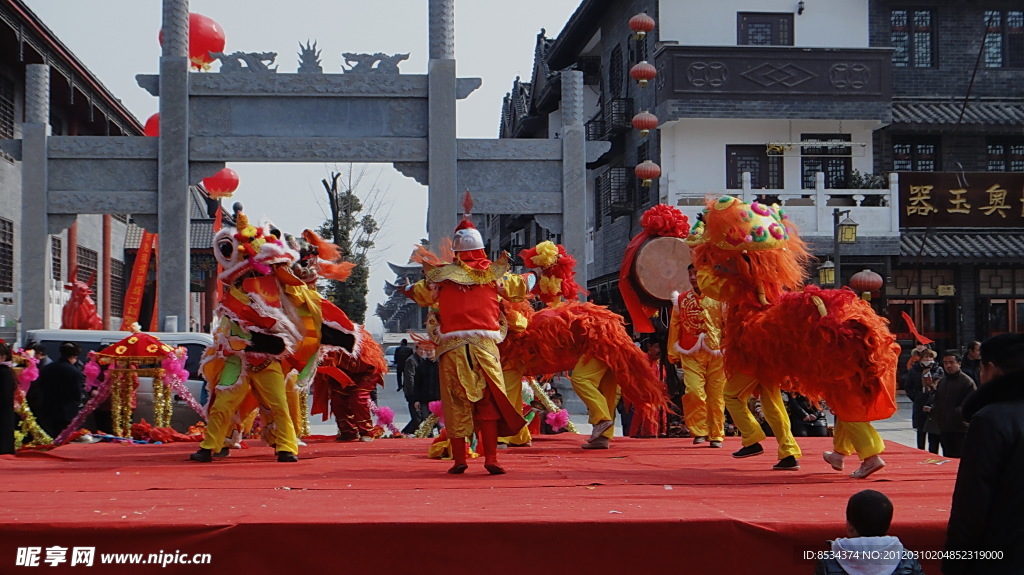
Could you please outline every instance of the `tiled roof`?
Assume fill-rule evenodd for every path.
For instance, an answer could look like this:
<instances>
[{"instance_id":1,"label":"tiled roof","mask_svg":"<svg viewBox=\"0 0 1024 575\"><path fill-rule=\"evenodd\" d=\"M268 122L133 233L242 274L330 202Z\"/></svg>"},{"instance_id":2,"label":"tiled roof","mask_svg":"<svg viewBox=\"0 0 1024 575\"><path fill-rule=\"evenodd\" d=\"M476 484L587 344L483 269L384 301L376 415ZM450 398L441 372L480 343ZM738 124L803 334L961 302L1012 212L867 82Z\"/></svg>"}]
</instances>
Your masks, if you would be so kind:
<instances>
[{"instance_id":1,"label":"tiled roof","mask_svg":"<svg viewBox=\"0 0 1024 575\"><path fill-rule=\"evenodd\" d=\"M963 124L974 125L982 124L995 125L1024 126L1024 102L986 102L970 101L964 110L963 103L950 101L936 102L917 102L894 102L892 108L893 124L956 124L960 118L961 111L963 108Z\"/></svg>"},{"instance_id":2,"label":"tiled roof","mask_svg":"<svg viewBox=\"0 0 1024 575\"><path fill-rule=\"evenodd\" d=\"M206 220L204 221L194 221L190 222L190 246L192 250L207 250L212 248L213 239L212 220ZM126 232L125 244L124 248L127 250L137 250L141 242L143 231L141 227L134 223L129 223Z\"/></svg>"},{"instance_id":3,"label":"tiled roof","mask_svg":"<svg viewBox=\"0 0 1024 575\"><path fill-rule=\"evenodd\" d=\"M972 261L985 260L1024 261L1024 239L1019 232L991 232L972 231L968 232L905 232L901 234L900 247L901 257L906 258L922 257L929 258L937 258L945 260Z\"/></svg>"}]
</instances>

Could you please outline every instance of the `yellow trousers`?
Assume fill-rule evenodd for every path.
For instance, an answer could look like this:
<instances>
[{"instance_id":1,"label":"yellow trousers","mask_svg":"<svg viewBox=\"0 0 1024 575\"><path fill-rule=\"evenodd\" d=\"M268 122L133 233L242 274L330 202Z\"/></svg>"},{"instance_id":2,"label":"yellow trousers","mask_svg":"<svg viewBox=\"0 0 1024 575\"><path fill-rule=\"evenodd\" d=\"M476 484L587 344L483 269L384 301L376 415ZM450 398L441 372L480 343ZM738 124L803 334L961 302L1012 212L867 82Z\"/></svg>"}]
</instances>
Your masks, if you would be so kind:
<instances>
[{"instance_id":1,"label":"yellow trousers","mask_svg":"<svg viewBox=\"0 0 1024 575\"><path fill-rule=\"evenodd\" d=\"M618 385L614 374L610 372L607 365L596 359L589 359L584 357L580 359L574 368L570 379L574 391L585 404L588 410L589 417L588 421L592 425L602 421L614 421L615 410L618 399ZM612 438L614 434L614 425L603 433L606 438Z\"/></svg>"},{"instance_id":2,"label":"yellow trousers","mask_svg":"<svg viewBox=\"0 0 1024 575\"><path fill-rule=\"evenodd\" d=\"M870 422L847 422L837 419L834 431L833 443L835 452L845 455L856 453L861 461L884 452L884 442Z\"/></svg>"},{"instance_id":3,"label":"yellow trousers","mask_svg":"<svg viewBox=\"0 0 1024 575\"><path fill-rule=\"evenodd\" d=\"M725 416L724 389L726 381L724 372L723 357L703 350L690 355L681 355L681 364L684 375L685 393L682 399L685 423L692 436L704 436L713 441L723 441Z\"/></svg>"},{"instance_id":4,"label":"yellow trousers","mask_svg":"<svg viewBox=\"0 0 1024 575\"><path fill-rule=\"evenodd\" d=\"M775 435L778 445L778 460L789 456L800 457L802 453L792 434L790 420L781 397L781 392L779 388L761 385L759 381L746 374L736 374L726 382L724 389L724 401L734 423L742 434L742 445L746 447L763 440L767 437L745 402L755 391L760 390L760 401L765 418Z\"/></svg>"},{"instance_id":5,"label":"yellow trousers","mask_svg":"<svg viewBox=\"0 0 1024 575\"><path fill-rule=\"evenodd\" d=\"M522 384L523 374L516 370L507 370L502 372L506 394L511 404L519 410L523 403ZM518 434L514 436L502 437L498 438L499 443L503 443L515 445L529 445L532 441L532 436L527 426L522 427Z\"/></svg>"},{"instance_id":6,"label":"yellow trousers","mask_svg":"<svg viewBox=\"0 0 1024 575\"><path fill-rule=\"evenodd\" d=\"M439 359L439 377L442 405L448 438L466 438L474 434L473 404L483 398L488 378L500 388L504 386L500 362L494 355L475 345L464 345L443 353Z\"/></svg>"},{"instance_id":7,"label":"yellow trousers","mask_svg":"<svg viewBox=\"0 0 1024 575\"><path fill-rule=\"evenodd\" d=\"M206 432L200 447L218 452L223 446L223 440L230 432L235 414L239 407L251 390L257 397L261 405L267 407L270 411L276 428L275 437L276 442L275 451L285 451L294 454L298 453L297 439L290 415L288 402L285 392L285 381L279 361L272 361L267 367L256 373L250 373L247 379L242 379L235 385L218 386L208 418Z\"/></svg>"}]
</instances>

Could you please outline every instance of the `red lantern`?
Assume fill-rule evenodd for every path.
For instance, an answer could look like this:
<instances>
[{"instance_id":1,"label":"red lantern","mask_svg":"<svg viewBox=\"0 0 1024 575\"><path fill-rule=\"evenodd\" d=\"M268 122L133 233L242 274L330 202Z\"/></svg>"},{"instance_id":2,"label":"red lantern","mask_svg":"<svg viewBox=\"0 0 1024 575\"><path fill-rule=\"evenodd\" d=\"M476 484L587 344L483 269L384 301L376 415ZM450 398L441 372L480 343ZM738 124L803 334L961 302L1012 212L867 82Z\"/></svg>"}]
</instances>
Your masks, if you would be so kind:
<instances>
[{"instance_id":1,"label":"red lantern","mask_svg":"<svg viewBox=\"0 0 1024 575\"><path fill-rule=\"evenodd\" d=\"M203 179L202 182L211 199L220 199L230 197L239 185L239 176L233 169L225 168L212 176Z\"/></svg>"},{"instance_id":2,"label":"red lantern","mask_svg":"<svg viewBox=\"0 0 1024 575\"><path fill-rule=\"evenodd\" d=\"M862 294L866 293L874 295L878 295L884 283L883 278L877 273L869 269L865 269L851 276L849 283L850 287L858 294Z\"/></svg>"},{"instance_id":3,"label":"red lantern","mask_svg":"<svg viewBox=\"0 0 1024 575\"><path fill-rule=\"evenodd\" d=\"M656 128L659 121L655 115L645 110L637 114L632 119L632 126L640 131L641 136L646 136L649 132L651 130Z\"/></svg>"},{"instance_id":4,"label":"red lantern","mask_svg":"<svg viewBox=\"0 0 1024 575\"><path fill-rule=\"evenodd\" d=\"M634 31L637 39L643 39L647 33L654 29L655 25L655 20L645 13L639 13L630 18L629 23L630 29Z\"/></svg>"},{"instance_id":5,"label":"red lantern","mask_svg":"<svg viewBox=\"0 0 1024 575\"><path fill-rule=\"evenodd\" d=\"M645 87L649 81L655 78L657 73L655 67L646 61L641 61L641 62L633 66L630 71L630 77L637 81L640 87Z\"/></svg>"},{"instance_id":6,"label":"red lantern","mask_svg":"<svg viewBox=\"0 0 1024 575\"><path fill-rule=\"evenodd\" d=\"M144 126L144 135L148 137L159 137L159 113L155 113L148 118Z\"/></svg>"},{"instance_id":7,"label":"red lantern","mask_svg":"<svg viewBox=\"0 0 1024 575\"><path fill-rule=\"evenodd\" d=\"M197 13L189 13L189 57L192 68L207 70L215 59L210 56L210 52L223 52L225 45L225 34L219 24L210 18ZM158 38L162 47L162 29Z\"/></svg>"},{"instance_id":8,"label":"red lantern","mask_svg":"<svg viewBox=\"0 0 1024 575\"><path fill-rule=\"evenodd\" d=\"M661 168L655 163L650 160L646 160L635 167L634 172L636 176L642 180L642 186L647 187L651 185L652 180L659 178L661 174Z\"/></svg>"}]
</instances>

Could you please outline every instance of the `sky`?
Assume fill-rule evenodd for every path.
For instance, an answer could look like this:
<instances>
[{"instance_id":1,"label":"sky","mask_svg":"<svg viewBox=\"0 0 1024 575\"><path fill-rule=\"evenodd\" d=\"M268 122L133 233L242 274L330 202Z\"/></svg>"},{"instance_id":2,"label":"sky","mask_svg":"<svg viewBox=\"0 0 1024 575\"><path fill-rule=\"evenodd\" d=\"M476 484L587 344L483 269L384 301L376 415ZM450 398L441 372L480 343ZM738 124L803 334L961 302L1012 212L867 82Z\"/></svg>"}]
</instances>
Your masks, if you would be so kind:
<instances>
[{"instance_id":1,"label":"sky","mask_svg":"<svg viewBox=\"0 0 1024 575\"><path fill-rule=\"evenodd\" d=\"M226 53L276 51L279 73L296 72L298 44L316 40L325 73L341 73L342 53L410 53L410 58L399 65L403 74L426 74L428 52L427 0L300 0L292 3L275 0L190 0L189 10L215 19L226 32ZM455 46L458 77L482 78L482 87L457 104L457 137L462 138L497 138L502 100L518 75L527 83L531 79L536 36L544 27L549 38L555 38L582 0L455 0ZM160 47L157 40L162 12L160 0L25 0L28 6L115 96L142 122L159 109L157 99L138 87L135 74L158 74ZM334 169L347 170L346 165L230 163L242 182L232 201L242 201L250 218L268 218L284 231L293 233L322 224L329 210L321 182ZM413 245L426 235L426 188L395 171L388 163L367 165L363 181L367 189L373 181L381 191L381 205L376 214L383 223L372 258L366 325L374 333L382 331L381 321L372 312L384 301L383 282L395 279L386 262L406 264Z\"/></svg>"}]
</instances>

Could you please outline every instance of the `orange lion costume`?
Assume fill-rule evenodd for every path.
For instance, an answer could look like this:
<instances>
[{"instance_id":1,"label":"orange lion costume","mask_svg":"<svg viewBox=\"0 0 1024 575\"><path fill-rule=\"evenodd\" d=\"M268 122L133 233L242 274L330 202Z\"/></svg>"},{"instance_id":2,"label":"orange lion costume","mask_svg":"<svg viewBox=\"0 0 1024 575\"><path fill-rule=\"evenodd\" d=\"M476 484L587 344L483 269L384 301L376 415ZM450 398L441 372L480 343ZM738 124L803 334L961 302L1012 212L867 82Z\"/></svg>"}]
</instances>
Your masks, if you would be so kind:
<instances>
[{"instance_id":1,"label":"orange lion costume","mask_svg":"<svg viewBox=\"0 0 1024 575\"><path fill-rule=\"evenodd\" d=\"M796 458L801 456L780 398L780 389L796 391L813 399L825 399L837 418L834 440L835 451L825 451L824 458L835 470L843 469L843 456L857 453L863 464L850 476L863 479L885 465L879 456L885 446L870 422L888 418L896 411L895 384L899 348L886 320L850 290L826 290L804 285L809 255L795 228L778 207L744 203L736 197L724 196L709 203L687 241L693 246L699 286L705 294L728 304L723 345L727 350L725 365L729 379L725 390L726 406L743 436L743 448L732 455L742 457L763 453L759 443L765 436L746 407L746 399L759 390L765 415L779 442L779 463L774 468L783 470L798 469Z\"/></svg>"}]
</instances>

